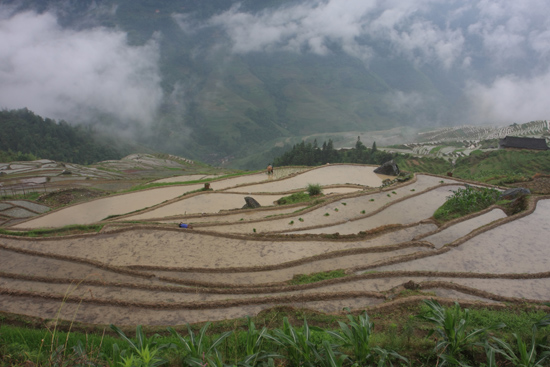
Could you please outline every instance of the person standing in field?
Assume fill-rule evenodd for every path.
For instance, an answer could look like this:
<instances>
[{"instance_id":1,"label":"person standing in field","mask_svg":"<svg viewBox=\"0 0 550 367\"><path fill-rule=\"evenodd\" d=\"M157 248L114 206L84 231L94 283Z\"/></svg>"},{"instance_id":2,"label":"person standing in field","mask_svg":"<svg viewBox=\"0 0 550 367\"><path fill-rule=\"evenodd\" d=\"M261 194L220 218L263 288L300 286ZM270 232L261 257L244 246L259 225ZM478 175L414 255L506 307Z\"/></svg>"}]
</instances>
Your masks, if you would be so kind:
<instances>
[{"instance_id":1,"label":"person standing in field","mask_svg":"<svg viewBox=\"0 0 550 367\"><path fill-rule=\"evenodd\" d=\"M267 167L267 174L269 175L273 175L273 165L271 164L270 163Z\"/></svg>"}]
</instances>

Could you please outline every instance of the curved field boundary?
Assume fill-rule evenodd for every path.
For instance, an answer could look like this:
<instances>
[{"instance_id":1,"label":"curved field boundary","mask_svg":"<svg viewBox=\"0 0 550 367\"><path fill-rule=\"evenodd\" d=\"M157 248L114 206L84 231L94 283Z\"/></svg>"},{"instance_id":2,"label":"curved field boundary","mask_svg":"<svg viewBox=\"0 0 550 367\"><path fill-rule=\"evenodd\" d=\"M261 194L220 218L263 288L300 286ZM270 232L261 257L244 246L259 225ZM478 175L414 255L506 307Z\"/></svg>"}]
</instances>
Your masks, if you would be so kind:
<instances>
[{"instance_id":1,"label":"curved field boundary","mask_svg":"<svg viewBox=\"0 0 550 367\"><path fill-rule=\"evenodd\" d=\"M289 204L282 206L274 206L262 207L254 209L241 209L223 210L217 213L211 213L197 214L197 213L186 215L169 216L160 218L153 218L140 220L140 222L149 223L156 223L173 220L183 219L188 220L191 224L193 219L198 218L213 218L213 219L225 217L229 215L235 215L247 213L254 211L255 213L264 212L268 215L270 211L274 211L283 209L287 209L291 210L293 208L308 207L303 203L297 203L293 204ZM118 222L119 220L122 225L124 219L120 220L122 216L116 218L114 221ZM194 226L202 225L207 223L194 223ZM236 223L240 223L238 222L227 222L227 224ZM130 215L124 215L125 218ZM252 222L251 220L246 222Z\"/></svg>"},{"instance_id":2,"label":"curved field boundary","mask_svg":"<svg viewBox=\"0 0 550 367\"><path fill-rule=\"evenodd\" d=\"M219 193L227 193L243 195L249 196L260 195L281 195L290 194L298 192L302 192L306 191L306 188L301 188L297 189L290 190L277 192L255 192L248 194L248 193L228 191L229 189L217 191ZM323 190L327 189L342 188L355 188L359 190L371 189L375 189L378 187L374 187L356 184L332 184L328 185L321 185ZM270 183L275 181L269 181Z\"/></svg>"},{"instance_id":3,"label":"curved field boundary","mask_svg":"<svg viewBox=\"0 0 550 367\"><path fill-rule=\"evenodd\" d=\"M24 209L37 215L43 214L51 212L51 208L45 205L39 204L35 202L29 200L23 199L19 199L15 200L6 200L2 201L12 206L10 208L6 208L1 211L7 210L13 208L19 208ZM35 211L37 206L41 206L47 209L45 212L40 212L36 210ZM18 202L22 202L20 201L27 202L32 205L26 206L15 203ZM34 206L35 209L30 208Z\"/></svg>"},{"instance_id":4,"label":"curved field boundary","mask_svg":"<svg viewBox=\"0 0 550 367\"><path fill-rule=\"evenodd\" d=\"M146 209L136 211L112 218L114 221L118 221L126 219L140 221L146 221L162 220L167 217L153 217L139 218L139 217L171 205L177 204L195 197L200 196L202 201L204 196L217 195L221 201L223 196L237 198L239 197L243 199L240 205L246 205L244 198L247 194L226 192L210 191L203 191L187 195L181 196L150 207L144 208ZM264 201L265 197L272 197L271 205L267 205L264 207L273 207L273 201L278 200L282 194L273 194L258 194L256 196L260 202ZM222 210L228 211L232 209L228 208L223 208L221 209L217 209L217 213ZM200 214L196 211L190 214ZM178 215L183 216L182 214L173 215L172 213L171 217ZM279 209L281 207L275 207Z\"/></svg>"},{"instance_id":5,"label":"curved field boundary","mask_svg":"<svg viewBox=\"0 0 550 367\"><path fill-rule=\"evenodd\" d=\"M43 216L52 214L65 209L79 205L86 204L84 203L75 203L70 205L59 208L19 222L15 223L16 225L23 224L26 222L40 218ZM186 186L197 185L195 184L179 184L177 183L173 185L167 185L160 187L153 187L138 191L137 192L146 191L156 190L160 190L166 187L180 187L185 188ZM98 198L85 202L89 203L94 201L116 197L131 194L136 192L126 192L127 193L121 193ZM219 182L227 180L234 178L235 177L229 177L220 180L216 180L211 182ZM27 230L30 228L17 228L23 230ZM239 185L241 186L245 186L250 184ZM277 181L276 179L271 182ZM316 167L312 169L319 168ZM306 171L302 171L301 173ZM123 214L125 215L129 213Z\"/></svg>"},{"instance_id":6,"label":"curved field boundary","mask_svg":"<svg viewBox=\"0 0 550 367\"><path fill-rule=\"evenodd\" d=\"M356 271L373 269L378 267L396 264L433 256L439 255L450 251L452 247L457 247L474 237L480 234L498 227L502 225L516 220L532 214L536 208L536 201L550 199L550 196L542 196L534 198L532 196L528 202L529 208L524 211L509 217L503 218L483 227L475 229L465 236L459 238L435 251L426 253L418 253L404 256L399 259L390 259L379 265L369 265L357 270Z\"/></svg>"},{"instance_id":7,"label":"curved field boundary","mask_svg":"<svg viewBox=\"0 0 550 367\"><path fill-rule=\"evenodd\" d=\"M281 181L295 177L306 172L325 167L326 166L319 166L289 175L280 179L267 181L267 180L251 183L246 183L219 190L198 192L177 197L151 207L117 216L107 220L118 221L126 219L138 214L143 214L170 204L199 195L206 194L211 192L232 194L249 195L241 192L231 192L230 190L234 188L260 184L266 181L271 183ZM250 194L251 196L255 195L270 194L274 195L304 191L301 189L295 189L297 190L286 191L277 193L271 192L257 192ZM327 185L326 188L347 187L366 187L359 185L344 185ZM225 179L214 181L211 182L221 182L233 178L233 176ZM345 166L347 165L366 166L370 165L348 164L337 164ZM150 218L145 221L152 221L155 219L163 219L161 218ZM202 226L206 226L206 224L201 224Z\"/></svg>"},{"instance_id":8,"label":"curved field boundary","mask_svg":"<svg viewBox=\"0 0 550 367\"><path fill-rule=\"evenodd\" d=\"M82 205L100 200L104 200L125 195L134 194L138 192L150 191L157 190L161 190L164 188L168 186L149 188L139 191L122 193L95 198L89 201L76 203L59 208L39 215L18 223L16 224L23 224L29 221L38 219L44 216L50 215L57 212L80 205ZM17 230L21 230L23 231L28 230L34 228L17 228ZM187 185L168 185L175 188L179 186L184 187ZM102 222L100 221L94 223ZM190 184L193 185L195 184Z\"/></svg>"},{"instance_id":9,"label":"curved field boundary","mask_svg":"<svg viewBox=\"0 0 550 367\"><path fill-rule=\"evenodd\" d=\"M417 306L427 299L432 299L446 306L451 306L457 301L454 299L436 296L419 295L405 298L398 298L364 308L343 311L332 313L325 313L317 311L312 311L317 314L329 314L340 315L349 314L358 315L363 313L367 310L371 312L389 313L397 309L409 308ZM58 319L58 330L67 331L72 330L84 332L105 328L108 328L109 324L93 324L72 320ZM8 313L0 312L2 316L8 324L14 323L19 324L22 318L26 322L32 325L43 325L45 319L37 316L18 315L14 313ZM481 308L492 309L508 309L510 305L502 303L493 303L468 300L460 301L460 306L475 309ZM297 307L290 305L278 305L264 309L261 313L272 311L277 311L293 313L297 310ZM538 304L527 304L523 303L518 303L523 306L522 309L528 311L534 311L541 310L545 312L550 312L550 307ZM132 332L135 328L134 326L120 326L127 333ZM164 330L164 326L158 325L147 329L156 331ZM204 324L204 322L192 323L190 324Z\"/></svg>"},{"instance_id":10,"label":"curved field boundary","mask_svg":"<svg viewBox=\"0 0 550 367\"><path fill-rule=\"evenodd\" d=\"M503 296L481 290L475 288L457 284L448 282L438 281L427 281L419 283L420 289L441 288L449 289L459 291L459 292L492 300L499 302L520 303L524 303L526 302L538 304L545 304L548 302L541 300L520 298Z\"/></svg>"},{"instance_id":11,"label":"curved field boundary","mask_svg":"<svg viewBox=\"0 0 550 367\"><path fill-rule=\"evenodd\" d=\"M544 196L536 196L538 197L531 196L528 201L528 208L521 212L495 222L481 228L476 229L469 234L458 239L447 245L447 246L452 247L457 247L472 238L482 233L498 227L503 224L505 224L527 216L533 213L536 209L536 204L541 200L546 200L550 199L550 195L546 195Z\"/></svg>"},{"instance_id":12,"label":"curved field boundary","mask_svg":"<svg viewBox=\"0 0 550 367\"><path fill-rule=\"evenodd\" d=\"M378 193L395 190L399 188L404 187L416 182L417 178L415 175L412 179L394 186L383 188L372 188L372 190L355 193L336 195L319 204L309 207L299 213L303 214L308 213L340 200L356 198L357 197L366 196L374 193ZM434 187L406 197L398 199L395 201L410 198L417 194L421 194L430 190L440 187L442 185L434 186ZM264 218L262 219L247 221L246 224L270 221L273 218ZM206 223L202 224L197 224L197 227L207 227L220 225L218 223ZM283 219L295 216L294 212L286 215L281 215L276 219ZM362 219L378 212L376 211L363 216L352 219L354 220ZM304 227L304 230L324 227L325 225L320 226ZM277 231L270 232L268 234L283 233L287 230ZM242 223L241 222L225 223L225 225ZM333 225L345 223L345 221L335 223ZM393 203L385 204L390 205Z\"/></svg>"},{"instance_id":13,"label":"curved field boundary","mask_svg":"<svg viewBox=\"0 0 550 367\"><path fill-rule=\"evenodd\" d=\"M121 307L133 307L154 310L201 310L265 304L290 303L295 303L366 297L384 300L388 300L388 295L383 293L366 291L322 293L316 293L296 295L272 296L253 298L217 301L185 302L170 303L160 302L139 302L94 298L60 295L54 295L40 292L18 291L0 288L0 295L7 295L15 297L22 297L58 301L62 303L83 303L101 306L105 305ZM545 304L545 301L511 297L501 296L469 287L441 281L429 281L418 284L421 289L427 289L438 288L449 289L499 302L520 303ZM368 307L370 311L377 307ZM412 297L403 299L410 301ZM429 297L419 297L424 300Z\"/></svg>"},{"instance_id":14,"label":"curved field boundary","mask_svg":"<svg viewBox=\"0 0 550 367\"><path fill-rule=\"evenodd\" d=\"M52 209L49 206L25 199L18 199L14 200L5 200L3 201L12 205L20 207L24 207L24 208L37 213L41 213L39 211L35 210L37 207L41 207L41 209L46 210L46 212L50 211ZM30 205L26 206L19 204L16 203L19 202L29 203ZM30 208L32 207L36 208L34 209Z\"/></svg>"},{"instance_id":15,"label":"curved field boundary","mask_svg":"<svg viewBox=\"0 0 550 367\"><path fill-rule=\"evenodd\" d=\"M420 240L443 231L448 228L476 217L481 216L485 214L490 212L495 209L500 209L505 212L505 208L501 206L497 205L491 205L485 209L454 219L444 223L436 229L432 231L421 234L415 237L413 240ZM496 221L500 221L507 218L501 218Z\"/></svg>"},{"instance_id":16,"label":"curved field boundary","mask_svg":"<svg viewBox=\"0 0 550 367\"><path fill-rule=\"evenodd\" d=\"M311 167L307 166L285 166L285 168L299 168L308 167L302 171L293 173L287 176L274 180L265 180L271 183L272 182L278 182L293 178L294 177L301 174L312 171L328 167L326 165ZM329 166L357 166L378 167L375 165L359 164L353 163L334 163ZM235 186L220 190L218 191L226 191L232 189L237 188L254 185L263 183L264 181L259 182L249 183L240 184Z\"/></svg>"},{"instance_id":17,"label":"curved field boundary","mask_svg":"<svg viewBox=\"0 0 550 367\"><path fill-rule=\"evenodd\" d=\"M431 296L413 296L405 298L400 298L377 305L372 306L367 309L372 312L378 311L381 312L391 312L392 309L400 308L417 305L429 298L437 301L441 304L447 306L452 306L457 300L443 297ZM469 307L493 309L505 309L509 308L509 305L500 303L491 303L465 300L467 301L460 301L460 305L463 307ZM549 311L550 307L536 304L531 306L530 309ZM365 310L355 310L352 314L359 314ZM525 300L521 303L525 304L527 300Z\"/></svg>"},{"instance_id":18,"label":"curved field boundary","mask_svg":"<svg viewBox=\"0 0 550 367\"><path fill-rule=\"evenodd\" d=\"M381 263L369 265L359 269L352 269L349 271L355 271L371 269L377 267L410 261L415 259L438 255L449 251L451 247L456 247L475 236L479 234L499 226L505 223L521 218L530 214L536 209L536 205L534 205L537 201L549 198L550 196L544 196L542 197L532 198L529 202L529 209L523 212L507 218L502 219L482 228L476 229L466 236L462 237L438 250L426 253L417 253L387 260ZM48 254L36 251L17 249L4 245L0 244L0 248L30 255L40 256L89 264L103 269L107 269L118 272L123 272L128 274L128 269L117 267L109 266L103 263L76 257L72 257L61 255ZM132 271L131 274L149 277L152 275ZM45 240L58 240L58 238L52 238L38 239L32 239L36 241ZM260 237L254 236L253 240L266 240L265 236ZM234 236L240 239L250 239L250 236ZM123 228L115 231L125 231L134 229L132 228ZM234 237L221 234L215 234L221 237ZM238 268L238 272L242 272L244 268ZM309 238L303 240L311 240L311 235ZM170 230L179 230L177 229L167 229ZM324 238L328 241L332 240ZM334 241L339 239L331 239ZM139 227L142 229L145 227Z\"/></svg>"},{"instance_id":19,"label":"curved field boundary","mask_svg":"<svg viewBox=\"0 0 550 367\"><path fill-rule=\"evenodd\" d=\"M88 265L117 273L134 276L148 278L153 278L154 276L148 273L141 272L134 270L128 269L123 267L119 267L110 265L94 260L90 260L78 257L41 252L37 251L18 248L11 247L0 243L0 248L4 250L22 254L26 255L35 256L79 263Z\"/></svg>"},{"instance_id":20,"label":"curved field boundary","mask_svg":"<svg viewBox=\"0 0 550 367\"><path fill-rule=\"evenodd\" d=\"M387 299L383 293L363 291L349 292L316 293L299 295L272 296L255 298L204 302L181 302L177 303L151 302L150 303L103 299L97 298L85 299L80 297L60 295L55 295L39 292L17 291L4 288L0 288L0 295L6 295L18 297L26 297L53 300L72 303L80 303L84 301L88 304L120 306L121 307L136 307L149 309L166 310L193 309L215 309L258 304L289 303L309 302L313 301L341 299L363 297L367 297L379 299Z\"/></svg>"},{"instance_id":21,"label":"curved field boundary","mask_svg":"<svg viewBox=\"0 0 550 367\"><path fill-rule=\"evenodd\" d=\"M431 191L438 189L442 187L451 186L460 186L460 184L449 183L447 184L441 184L413 194L403 197L401 197L384 205L381 207L367 214L350 219L337 222L333 222L330 226L334 226L346 223L347 221L352 222L365 219L375 215L385 210L394 205L418 196L423 195ZM300 228L300 229L296 231L303 231L321 228L328 227L325 225L315 225L317 226L312 226ZM281 231L275 231L271 233L282 233L289 232L289 230L283 230ZM290 230L294 232L297 230ZM389 191L388 189L384 191ZM437 224L436 222L433 223Z\"/></svg>"},{"instance_id":22,"label":"curved field boundary","mask_svg":"<svg viewBox=\"0 0 550 367\"><path fill-rule=\"evenodd\" d=\"M250 285L239 285L223 283L214 283L191 281L180 281L181 285L177 286L169 285L156 285L102 281L90 279L58 278L29 275L0 272L0 278L48 283L65 284L78 284L96 286L172 292L179 293L230 294L263 294L287 292L300 291L353 282L364 280L397 278L418 277L444 278L483 279L525 280L532 279L545 279L550 278L550 272L536 273L527 274L523 273L499 274L489 273L451 272L416 271L391 271L385 272L352 275L340 278L329 279L313 283L297 285L290 285L285 282Z\"/></svg>"},{"instance_id":23,"label":"curved field boundary","mask_svg":"<svg viewBox=\"0 0 550 367\"><path fill-rule=\"evenodd\" d=\"M17 206L18 205L14 205L11 207L6 209L1 212L0 213L9 218L14 220L18 220L18 224L19 223L24 220L36 218L36 217L40 214L36 212L25 207ZM16 210L22 211L25 215L23 216L19 216L8 213Z\"/></svg>"},{"instance_id":24,"label":"curved field boundary","mask_svg":"<svg viewBox=\"0 0 550 367\"><path fill-rule=\"evenodd\" d=\"M167 271L197 273L229 273L258 272L285 269L322 260L332 259L347 256L359 254L378 253L390 252L410 248L426 248L433 249L434 247L431 243L424 241L411 241L391 245L370 247L366 248L355 248L333 251L313 256L271 265L244 267L206 268L176 267L148 266L143 265L127 266L112 266L98 261L77 257L12 247L0 243L0 248L5 250L32 256L37 256L86 264L106 270L133 275L145 275L147 271Z\"/></svg>"},{"instance_id":25,"label":"curved field boundary","mask_svg":"<svg viewBox=\"0 0 550 367\"><path fill-rule=\"evenodd\" d=\"M497 188L503 190L509 189L509 187L505 187L499 186L494 185L481 182L474 181L460 178L456 177L451 177L424 172L417 172L414 174L420 174L433 177L450 179L467 184L471 184L473 186L480 186L492 188Z\"/></svg>"},{"instance_id":26,"label":"curved field boundary","mask_svg":"<svg viewBox=\"0 0 550 367\"><path fill-rule=\"evenodd\" d=\"M202 191L177 197L154 206L146 208L134 212L121 215L105 220L107 222L122 221L126 219L130 219L134 216L144 214L149 212L196 196L213 194L236 195L248 196L248 194L226 191ZM215 213L203 213L205 214L192 213L189 215L184 215L161 217L149 218L138 220L144 222L152 222L174 218L185 217L186 219L198 217L222 217L231 214L235 214L248 212L252 209L223 209L222 211ZM283 206L263 206L253 210L260 211L279 210L282 208L288 208L304 206L304 203L297 203ZM255 193L249 196L259 195L283 195L286 193ZM331 185L335 187L357 187L355 186L335 185ZM302 190L297 190L293 192L304 191Z\"/></svg>"},{"instance_id":27,"label":"curved field boundary","mask_svg":"<svg viewBox=\"0 0 550 367\"><path fill-rule=\"evenodd\" d=\"M138 265L124 267L132 270L151 271L157 270L162 271L187 272L198 273L228 273L251 272L257 272L284 269L318 261L359 254L377 253L390 252L407 248L422 247L433 249L433 245L427 242L413 242L412 241L398 244L365 248L356 248L334 251L313 256L272 265L244 267L208 268L172 267L152 266Z\"/></svg>"},{"instance_id":28,"label":"curved field boundary","mask_svg":"<svg viewBox=\"0 0 550 367\"><path fill-rule=\"evenodd\" d=\"M219 232L198 230L193 229L193 232L206 236L255 241L331 241L335 242L348 241L352 241L360 239L372 238L386 233L395 229L408 228L419 224L417 223L410 223L405 225L395 224L375 228L368 231L362 231L358 234L340 235L312 234L278 234L268 233L246 234L231 234ZM25 237L10 235L0 234L0 239L5 238L37 242L44 241L58 241L62 239L74 239L87 237L100 236L106 232L110 234L114 234L136 230L144 230L167 231L180 232L183 230L172 225L160 224L150 224L118 223L116 222L112 224L106 224L100 232L61 236L49 237ZM426 221L422 221L418 223L423 223Z\"/></svg>"}]
</instances>

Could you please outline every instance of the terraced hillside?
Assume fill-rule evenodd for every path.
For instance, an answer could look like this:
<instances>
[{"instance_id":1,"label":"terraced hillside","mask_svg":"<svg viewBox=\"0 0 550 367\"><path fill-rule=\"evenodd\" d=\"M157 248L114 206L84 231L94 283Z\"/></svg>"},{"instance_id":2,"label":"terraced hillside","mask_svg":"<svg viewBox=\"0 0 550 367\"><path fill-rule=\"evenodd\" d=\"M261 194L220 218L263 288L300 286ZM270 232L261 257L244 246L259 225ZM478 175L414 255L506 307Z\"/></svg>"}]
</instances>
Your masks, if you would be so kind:
<instances>
[{"instance_id":1,"label":"terraced hillside","mask_svg":"<svg viewBox=\"0 0 550 367\"><path fill-rule=\"evenodd\" d=\"M5 229L20 231L71 224L105 224L99 233L49 238L30 238L3 234L0 238L0 311L28 315L46 319L59 318L95 324L136 325L173 325L243 317L280 304L334 313L347 306L353 309L376 308L394 305L408 295L499 303L548 301L550 282L548 247L550 196L531 196L527 210L509 217L498 205L440 226L432 217L434 211L443 204L452 191L471 183L455 179L419 174L407 181L382 186L383 177L372 173L375 167L358 165L329 165L311 169L278 168L273 178L262 173L210 181L212 191L193 192L204 184L179 184L101 198L51 211L14 224ZM279 197L303 191L307 184L321 184L325 195L309 202L286 205L273 204ZM336 273L336 278L302 284L297 281L299 274ZM253 197L263 205L255 209L242 209L246 195ZM180 222L192 224L192 229L178 228ZM186 181L184 176L173 181Z\"/></svg>"}]
</instances>

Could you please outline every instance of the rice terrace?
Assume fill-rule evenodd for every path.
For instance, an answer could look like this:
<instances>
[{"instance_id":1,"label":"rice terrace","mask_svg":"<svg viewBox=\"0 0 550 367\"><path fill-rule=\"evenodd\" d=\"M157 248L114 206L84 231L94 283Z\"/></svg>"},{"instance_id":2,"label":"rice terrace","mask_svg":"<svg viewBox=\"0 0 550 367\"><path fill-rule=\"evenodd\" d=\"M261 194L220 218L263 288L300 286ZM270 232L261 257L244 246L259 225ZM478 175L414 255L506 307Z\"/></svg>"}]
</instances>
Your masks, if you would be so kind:
<instances>
[{"instance_id":1,"label":"rice terrace","mask_svg":"<svg viewBox=\"0 0 550 367\"><path fill-rule=\"evenodd\" d=\"M180 165L188 170L209 170L172 157L164 160L150 155L132 155L120 161L104 162L93 168L75 165L68 168L47 160L6 164L2 170L17 180L4 180L4 197L11 190L12 197L0 202L2 226L0 242L0 308L4 321L17 324L21 318L38 322L98 326L111 324L132 329L138 324L157 330L168 325L198 324L255 317L279 309L301 310L321 315L344 315L344 309L373 313L388 312L429 299L494 308L518 306L543 307L550 293L548 246L550 196L534 193L513 198L501 196L507 188L443 175L411 172L389 177L374 173L375 165L331 164L315 167L276 167L273 173L227 174L223 172L192 174L161 179L149 179L168 165ZM460 204L466 213L453 213L444 205L452 200L471 200L472 194L480 195L473 201ZM132 174L120 174L128 162L135 163ZM244 197L253 197L259 206L251 209ZM547 179L539 175L525 185ZM117 187L118 191L108 195L104 189ZM303 197L295 203L285 203L292 197ZM180 228L179 223L189 224L189 228ZM71 175L61 174L71 168Z\"/></svg>"},{"instance_id":2,"label":"rice terrace","mask_svg":"<svg viewBox=\"0 0 550 367\"><path fill-rule=\"evenodd\" d=\"M550 18L550 1L531 0L405 1L323 0L0 0L0 363L0 367L387 367L531 367L550 366Z\"/></svg>"}]
</instances>

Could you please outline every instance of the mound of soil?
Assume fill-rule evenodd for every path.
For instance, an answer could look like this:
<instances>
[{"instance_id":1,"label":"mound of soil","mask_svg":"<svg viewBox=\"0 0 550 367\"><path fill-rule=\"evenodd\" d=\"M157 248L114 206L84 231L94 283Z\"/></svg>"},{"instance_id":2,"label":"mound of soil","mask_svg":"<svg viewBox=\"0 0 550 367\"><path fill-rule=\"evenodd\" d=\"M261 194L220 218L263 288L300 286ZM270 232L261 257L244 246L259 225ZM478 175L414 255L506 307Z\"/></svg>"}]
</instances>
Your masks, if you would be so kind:
<instances>
[{"instance_id":1,"label":"mound of soil","mask_svg":"<svg viewBox=\"0 0 550 367\"><path fill-rule=\"evenodd\" d=\"M53 208L64 206L76 203L88 201L92 199L108 195L108 193L93 190L85 189L80 189L70 189L53 192L42 195L36 200L38 202Z\"/></svg>"},{"instance_id":2,"label":"mound of soil","mask_svg":"<svg viewBox=\"0 0 550 367\"><path fill-rule=\"evenodd\" d=\"M521 187L528 188L532 193L537 194L550 194L550 176L538 176L540 177L535 177L532 181L522 182L511 184L509 186L517 187Z\"/></svg>"}]
</instances>

